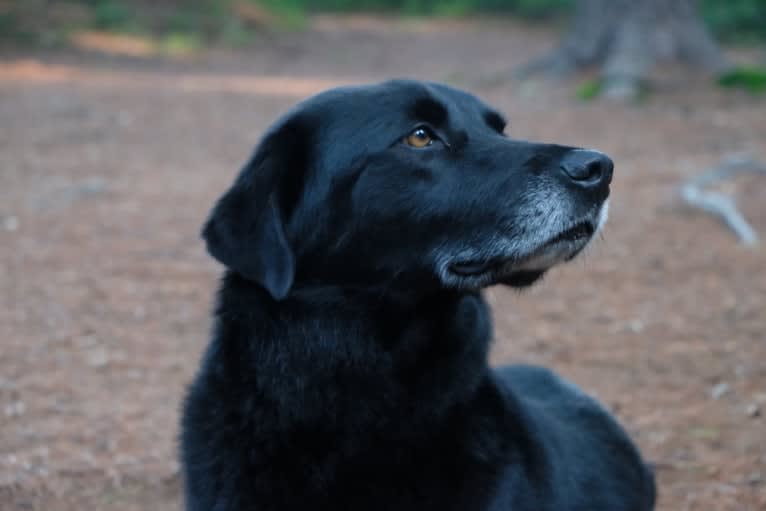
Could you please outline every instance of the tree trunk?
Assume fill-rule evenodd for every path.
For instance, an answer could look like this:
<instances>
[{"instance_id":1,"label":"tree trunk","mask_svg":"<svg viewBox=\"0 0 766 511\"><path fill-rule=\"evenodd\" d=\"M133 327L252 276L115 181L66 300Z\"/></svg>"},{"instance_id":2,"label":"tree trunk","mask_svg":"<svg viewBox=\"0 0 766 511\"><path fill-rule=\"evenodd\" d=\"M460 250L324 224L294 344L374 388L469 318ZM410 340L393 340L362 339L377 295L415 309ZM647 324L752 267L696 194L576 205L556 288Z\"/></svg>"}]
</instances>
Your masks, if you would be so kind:
<instances>
[{"instance_id":1,"label":"tree trunk","mask_svg":"<svg viewBox=\"0 0 766 511\"><path fill-rule=\"evenodd\" d=\"M728 68L725 58L704 25L699 15L696 0L578 0L571 28L564 36L560 45L553 53L523 66L521 73L546 72L555 76L562 76L588 66L601 65L604 94L614 98L627 98L636 94L658 60L676 60L700 67L714 73L720 73Z\"/></svg>"}]
</instances>

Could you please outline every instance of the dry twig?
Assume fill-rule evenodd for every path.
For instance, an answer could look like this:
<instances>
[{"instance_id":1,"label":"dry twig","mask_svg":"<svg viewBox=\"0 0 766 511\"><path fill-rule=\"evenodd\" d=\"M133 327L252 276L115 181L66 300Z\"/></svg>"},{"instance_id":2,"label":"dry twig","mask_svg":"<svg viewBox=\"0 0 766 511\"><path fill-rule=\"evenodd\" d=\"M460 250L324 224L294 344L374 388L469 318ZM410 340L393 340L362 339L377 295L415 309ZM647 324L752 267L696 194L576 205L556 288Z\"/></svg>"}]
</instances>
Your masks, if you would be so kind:
<instances>
[{"instance_id":1,"label":"dry twig","mask_svg":"<svg viewBox=\"0 0 766 511\"><path fill-rule=\"evenodd\" d=\"M722 219L736 234L742 243L749 245L754 245L758 243L759 239L757 234L737 208L735 200L721 193L707 190L704 188L716 182L724 180L744 172L759 173L766 175L766 165L751 158L739 157L730 157L723 160L721 164L700 175L688 179L682 186L680 191L682 197L687 203Z\"/></svg>"}]
</instances>

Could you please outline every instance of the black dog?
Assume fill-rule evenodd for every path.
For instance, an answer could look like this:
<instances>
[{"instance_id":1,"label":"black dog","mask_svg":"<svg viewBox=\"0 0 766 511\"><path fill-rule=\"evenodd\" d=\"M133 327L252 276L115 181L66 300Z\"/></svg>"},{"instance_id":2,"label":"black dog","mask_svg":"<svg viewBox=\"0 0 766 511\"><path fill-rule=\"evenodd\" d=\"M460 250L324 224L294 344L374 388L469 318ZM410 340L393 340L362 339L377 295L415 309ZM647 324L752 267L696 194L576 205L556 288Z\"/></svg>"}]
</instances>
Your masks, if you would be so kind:
<instances>
[{"instance_id":1,"label":"black dog","mask_svg":"<svg viewBox=\"0 0 766 511\"><path fill-rule=\"evenodd\" d=\"M181 451L189 511L379 510L644 511L654 509L654 479L624 431L602 407L575 387L542 367L514 366L492 371L486 357L492 334L489 309L479 290L497 283L520 287L532 284L551 266L575 257L605 221L613 162L600 152L508 139L503 117L468 93L437 84L396 80L378 85L331 90L299 104L270 130L229 191L218 201L203 232L210 253L227 267L219 295L212 339L184 406Z\"/></svg>"}]
</instances>

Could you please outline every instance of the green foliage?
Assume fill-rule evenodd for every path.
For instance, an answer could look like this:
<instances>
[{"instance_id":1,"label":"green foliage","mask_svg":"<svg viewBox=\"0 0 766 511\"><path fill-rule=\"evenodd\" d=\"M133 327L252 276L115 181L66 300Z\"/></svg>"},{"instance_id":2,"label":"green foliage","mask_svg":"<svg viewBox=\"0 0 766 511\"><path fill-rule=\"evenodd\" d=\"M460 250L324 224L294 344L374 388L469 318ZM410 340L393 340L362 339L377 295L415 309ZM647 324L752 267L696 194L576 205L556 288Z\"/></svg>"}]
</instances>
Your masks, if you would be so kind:
<instances>
[{"instance_id":1,"label":"green foliage","mask_svg":"<svg viewBox=\"0 0 766 511\"><path fill-rule=\"evenodd\" d=\"M743 89L755 94L766 93L766 67L744 67L738 67L728 72L723 74L718 78L718 82L722 87Z\"/></svg>"},{"instance_id":2,"label":"green foliage","mask_svg":"<svg viewBox=\"0 0 766 511\"><path fill-rule=\"evenodd\" d=\"M124 3L119 0L89 0L93 15L93 19L92 23L94 28L105 29L119 29L127 27L131 21L131 15L130 10Z\"/></svg>"},{"instance_id":3,"label":"green foliage","mask_svg":"<svg viewBox=\"0 0 766 511\"><path fill-rule=\"evenodd\" d=\"M160 38L159 47L162 53L170 55L182 55L192 53L203 46L201 39L192 33L184 32L172 32Z\"/></svg>"},{"instance_id":4,"label":"green foliage","mask_svg":"<svg viewBox=\"0 0 766 511\"><path fill-rule=\"evenodd\" d=\"M300 29L305 27L307 20L307 15L306 0L248 0L250 2L263 7L275 16L276 28L293 29Z\"/></svg>"},{"instance_id":5,"label":"green foliage","mask_svg":"<svg viewBox=\"0 0 766 511\"><path fill-rule=\"evenodd\" d=\"M250 41L257 27L249 20L242 20L235 7L238 2L261 3L256 0L56 0L25 0L4 5L0 1L0 41L37 45L61 44L66 41L70 33L85 29L92 29L141 35L152 39L159 47L172 53L183 53L210 43L230 45L241 45ZM291 2L271 0L274 5L274 19L278 24L285 9L280 6ZM296 26L295 18L302 16L302 11L293 9L290 25ZM79 12L74 24L68 14L73 11Z\"/></svg>"},{"instance_id":6,"label":"green foliage","mask_svg":"<svg viewBox=\"0 0 766 511\"><path fill-rule=\"evenodd\" d=\"M582 101L591 101L596 99L601 94L603 87L603 82L599 79L590 79L580 84L577 88L575 93L577 98Z\"/></svg>"},{"instance_id":7,"label":"green foliage","mask_svg":"<svg viewBox=\"0 0 766 511\"><path fill-rule=\"evenodd\" d=\"M11 10L4 12L0 12L0 39L15 39L13 40L23 39L23 32L18 30L19 23L16 13Z\"/></svg>"},{"instance_id":8,"label":"green foliage","mask_svg":"<svg viewBox=\"0 0 766 511\"><path fill-rule=\"evenodd\" d=\"M572 0L515 0L513 11L520 15L531 18L543 18L562 13L572 7ZM498 3L508 3L502 1Z\"/></svg>"},{"instance_id":9,"label":"green foliage","mask_svg":"<svg viewBox=\"0 0 766 511\"><path fill-rule=\"evenodd\" d=\"M475 13L488 12L508 13L529 18L546 18L559 15L572 9L577 0L287 0L294 8L309 11L362 11L395 12L413 15L427 15L431 14L457 16ZM700 4L702 15L716 35L726 40L744 41L753 40L766 40L766 0L702 0Z\"/></svg>"},{"instance_id":10,"label":"green foliage","mask_svg":"<svg viewBox=\"0 0 766 511\"><path fill-rule=\"evenodd\" d=\"M304 26L308 13L364 11L405 15L430 15L456 17L480 13L501 13L533 19L545 19L571 11L577 0L56 0L22 0L7 2L0 1L0 39L28 42L62 41L70 29L85 28L146 34L161 38L174 34L184 34L203 43L211 42L232 45L248 43L258 26L240 18L236 8L237 3L248 2L266 9L273 15L268 21L280 28L300 28ZM702 15L716 35L725 40L739 42L766 41L766 0L700 0ZM88 20L72 27L69 20L60 20L50 14L65 5L80 7L88 13Z\"/></svg>"},{"instance_id":11,"label":"green foliage","mask_svg":"<svg viewBox=\"0 0 766 511\"><path fill-rule=\"evenodd\" d=\"M728 41L743 42L762 41L766 40L766 0L702 0L701 5L703 16L712 30L718 37Z\"/></svg>"},{"instance_id":12,"label":"green foliage","mask_svg":"<svg viewBox=\"0 0 766 511\"><path fill-rule=\"evenodd\" d=\"M305 11L343 12L356 11L379 12L390 12L408 15L424 15L461 16L481 12L502 12L516 14L528 17L545 17L559 13L571 6L573 0L287 0L293 8ZM264 4L286 3L267 0Z\"/></svg>"},{"instance_id":13,"label":"green foliage","mask_svg":"<svg viewBox=\"0 0 766 511\"><path fill-rule=\"evenodd\" d=\"M0 2L0 42L10 42L16 44L36 46L51 46L59 44L63 38L60 26L46 27L46 17L44 0L26 0L22 2L10 2L4 3Z\"/></svg>"}]
</instances>

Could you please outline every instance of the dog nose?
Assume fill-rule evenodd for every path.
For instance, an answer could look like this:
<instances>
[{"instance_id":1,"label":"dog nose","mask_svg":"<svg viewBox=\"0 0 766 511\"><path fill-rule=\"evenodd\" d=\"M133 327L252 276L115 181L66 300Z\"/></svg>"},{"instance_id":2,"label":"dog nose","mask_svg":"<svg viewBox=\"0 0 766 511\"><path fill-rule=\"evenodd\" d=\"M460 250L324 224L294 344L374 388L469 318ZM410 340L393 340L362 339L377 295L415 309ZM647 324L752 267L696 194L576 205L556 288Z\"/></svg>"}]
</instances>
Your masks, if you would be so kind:
<instances>
[{"instance_id":1,"label":"dog nose","mask_svg":"<svg viewBox=\"0 0 766 511\"><path fill-rule=\"evenodd\" d=\"M611 182L613 171L613 161L607 156L599 151L579 149L571 151L564 156L560 164L560 168L567 177L576 184L585 187L591 187L607 185Z\"/></svg>"}]
</instances>

